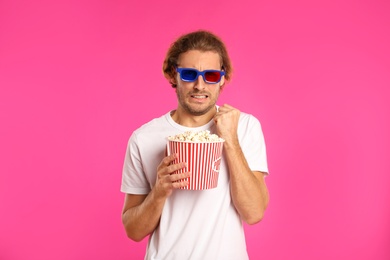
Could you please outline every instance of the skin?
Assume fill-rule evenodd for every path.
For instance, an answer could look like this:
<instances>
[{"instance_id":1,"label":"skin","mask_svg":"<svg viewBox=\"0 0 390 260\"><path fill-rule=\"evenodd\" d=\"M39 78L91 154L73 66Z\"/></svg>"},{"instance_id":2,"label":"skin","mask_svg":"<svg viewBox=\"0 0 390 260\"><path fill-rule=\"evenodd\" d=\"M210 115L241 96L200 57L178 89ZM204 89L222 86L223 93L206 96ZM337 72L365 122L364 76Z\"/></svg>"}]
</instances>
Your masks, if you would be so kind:
<instances>
[{"instance_id":1,"label":"skin","mask_svg":"<svg viewBox=\"0 0 390 260\"><path fill-rule=\"evenodd\" d=\"M231 196L234 205L242 220L249 224L254 224L260 221L268 204L269 196L262 172L252 172L249 167L239 144L237 130L240 113L238 109L226 104L221 106L217 112L215 106L225 82L223 77L218 84L206 84L201 76L195 82L182 82L177 72L176 78L170 80L177 84L176 91L179 105L172 115L173 120L179 124L189 127L196 127L204 125L213 119L216 125L217 134L225 140L224 147L225 159L229 168ZM156 184L148 195L138 195L126 194L123 210L122 219L128 237L135 241L140 241L155 230L158 225L165 201L176 189L188 185L187 181L175 182L189 177L191 173L171 174L180 169L186 167L185 163L177 164L171 164L177 155L173 154L164 158L158 166ZM200 71L208 69L221 70L220 56L214 52L204 52L193 50L180 55L178 62L178 67L194 68Z\"/></svg>"}]
</instances>

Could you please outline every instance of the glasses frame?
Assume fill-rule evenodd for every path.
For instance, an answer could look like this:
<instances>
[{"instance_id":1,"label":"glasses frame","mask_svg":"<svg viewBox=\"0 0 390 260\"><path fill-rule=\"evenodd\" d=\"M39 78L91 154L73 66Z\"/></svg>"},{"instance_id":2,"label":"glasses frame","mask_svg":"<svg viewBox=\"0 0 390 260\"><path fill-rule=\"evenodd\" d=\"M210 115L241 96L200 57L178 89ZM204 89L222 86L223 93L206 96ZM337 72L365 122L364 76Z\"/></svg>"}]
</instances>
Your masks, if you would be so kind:
<instances>
[{"instance_id":1,"label":"glasses frame","mask_svg":"<svg viewBox=\"0 0 390 260\"><path fill-rule=\"evenodd\" d=\"M225 71L219 70L208 70L198 71L197 69L191 68L178 68L177 66L176 70L179 74L180 75L180 79L185 82L193 82L197 80L199 76L202 76L204 81L209 84L216 84L220 82L222 78L225 74ZM211 72L217 72L221 75L220 76L218 80L219 81L213 82L206 80L206 78L205 74ZM188 70L196 72L196 75L194 79L192 80L185 79L182 77L182 73L184 70Z\"/></svg>"}]
</instances>

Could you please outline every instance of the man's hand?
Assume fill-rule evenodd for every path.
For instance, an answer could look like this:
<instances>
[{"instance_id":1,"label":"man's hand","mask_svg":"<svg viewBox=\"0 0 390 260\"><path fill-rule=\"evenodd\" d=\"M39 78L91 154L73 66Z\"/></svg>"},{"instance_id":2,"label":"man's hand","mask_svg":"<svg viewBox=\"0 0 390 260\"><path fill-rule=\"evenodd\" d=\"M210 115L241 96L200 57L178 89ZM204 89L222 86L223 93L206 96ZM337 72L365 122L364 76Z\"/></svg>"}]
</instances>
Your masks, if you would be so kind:
<instances>
[{"instance_id":1,"label":"man's hand","mask_svg":"<svg viewBox=\"0 0 390 260\"><path fill-rule=\"evenodd\" d=\"M215 116L214 119L217 129L217 133L220 137L224 139L227 144L238 144L238 138L237 133L238 123L240 115L240 111L237 109L229 105L225 104L225 105L219 107L218 111Z\"/></svg>"},{"instance_id":2,"label":"man's hand","mask_svg":"<svg viewBox=\"0 0 390 260\"><path fill-rule=\"evenodd\" d=\"M157 169L157 176L155 188L156 194L159 197L165 198L172 194L173 189L177 189L188 185L188 181L184 179L190 178L190 172L186 172L178 174L173 173L186 167L186 163L182 162L183 163L173 164L171 163L177 158L177 154L171 154L163 159L159 165Z\"/></svg>"}]
</instances>

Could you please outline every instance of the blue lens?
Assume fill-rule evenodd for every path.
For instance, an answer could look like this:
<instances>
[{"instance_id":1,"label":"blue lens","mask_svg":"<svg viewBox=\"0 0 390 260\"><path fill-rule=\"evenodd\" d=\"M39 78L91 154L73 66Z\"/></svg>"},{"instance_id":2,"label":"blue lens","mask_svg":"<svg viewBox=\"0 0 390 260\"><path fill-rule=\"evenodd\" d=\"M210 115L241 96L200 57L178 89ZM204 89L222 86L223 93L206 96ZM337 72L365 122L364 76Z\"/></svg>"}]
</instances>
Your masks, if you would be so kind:
<instances>
[{"instance_id":1,"label":"blue lens","mask_svg":"<svg viewBox=\"0 0 390 260\"><path fill-rule=\"evenodd\" d=\"M192 81L196 79L198 74L196 70L187 69L183 69L181 73L181 76L183 80L187 80Z\"/></svg>"}]
</instances>

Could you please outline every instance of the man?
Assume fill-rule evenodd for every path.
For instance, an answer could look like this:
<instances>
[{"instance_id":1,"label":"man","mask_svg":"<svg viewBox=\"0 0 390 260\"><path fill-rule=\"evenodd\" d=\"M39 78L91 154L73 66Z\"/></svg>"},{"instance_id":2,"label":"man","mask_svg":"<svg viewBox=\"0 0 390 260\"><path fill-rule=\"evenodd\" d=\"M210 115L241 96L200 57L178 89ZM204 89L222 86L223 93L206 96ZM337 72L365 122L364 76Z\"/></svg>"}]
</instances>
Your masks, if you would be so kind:
<instances>
[{"instance_id":1,"label":"man","mask_svg":"<svg viewBox=\"0 0 390 260\"><path fill-rule=\"evenodd\" d=\"M128 237L135 241L140 241L150 234L145 259L186 259L207 260L248 259L245 242L243 223L254 224L261 220L268 203L268 192L264 179L268 171L267 166L264 139L259 121L251 115L244 113L229 105L217 106L216 103L220 93L231 76L232 69L229 57L224 44L218 37L208 31L196 31L179 37L170 47L163 65L163 72L176 92L178 103L177 108L137 129L130 138L125 158L121 191L126 193L122 218ZM207 130L218 135L224 139L224 154L221 163L217 188L206 190L184 190L179 188L188 185L187 181L180 181L189 177L191 173L171 174L180 169L186 168L185 163L173 164L177 154L166 156L166 137L187 131L201 131Z\"/></svg>"}]
</instances>

